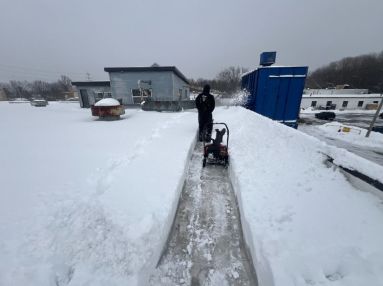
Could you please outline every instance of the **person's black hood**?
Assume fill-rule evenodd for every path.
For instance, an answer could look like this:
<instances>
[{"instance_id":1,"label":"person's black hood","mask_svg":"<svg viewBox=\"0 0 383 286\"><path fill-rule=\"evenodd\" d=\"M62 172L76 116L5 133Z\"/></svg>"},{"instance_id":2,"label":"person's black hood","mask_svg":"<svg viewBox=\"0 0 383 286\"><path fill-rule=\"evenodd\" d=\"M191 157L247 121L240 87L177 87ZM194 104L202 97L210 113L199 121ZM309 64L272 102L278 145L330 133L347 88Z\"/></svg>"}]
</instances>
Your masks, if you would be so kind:
<instances>
[{"instance_id":1,"label":"person's black hood","mask_svg":"<svg viewBox=\"0 0 383 286\"><path fill-rule=\"evenodd\" d=\"M203 92L202 93L206 95L210 93L210 85L206 84L203 88Z\"/></svg>"}]
</instances>

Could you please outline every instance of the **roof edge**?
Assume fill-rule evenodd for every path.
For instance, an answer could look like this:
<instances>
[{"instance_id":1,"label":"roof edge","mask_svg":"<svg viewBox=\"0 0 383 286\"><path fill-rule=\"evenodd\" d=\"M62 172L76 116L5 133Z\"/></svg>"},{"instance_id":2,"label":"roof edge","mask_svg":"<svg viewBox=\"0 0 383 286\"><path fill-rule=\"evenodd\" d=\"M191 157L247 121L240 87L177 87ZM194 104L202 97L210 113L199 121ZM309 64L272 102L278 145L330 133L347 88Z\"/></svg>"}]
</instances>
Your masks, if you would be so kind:
<instances>
[{"instance_id":1,"label":"roof edge","mask_svg":"<svg viewBox=\"0 0 383 286\"><path fill-rule=\"evenodd\" d=\"M110 81L72 81L71 84L75 86L110 86Z\"/></svg>"},{"instance_id":2,"label":"roof edge","mask_svg":"<svg viewBox=\"0 0 383 286\"><path fill-rule=\"evenodd\" d=\"M110 72L108 73L115 72L154 72L169 71L174 73L181 79L188 84L190 84L187 78L174 66L161 66L157 67L155 66L153 67L105 67L104 70L106 72Z\"/></svg>"}]
</instances>

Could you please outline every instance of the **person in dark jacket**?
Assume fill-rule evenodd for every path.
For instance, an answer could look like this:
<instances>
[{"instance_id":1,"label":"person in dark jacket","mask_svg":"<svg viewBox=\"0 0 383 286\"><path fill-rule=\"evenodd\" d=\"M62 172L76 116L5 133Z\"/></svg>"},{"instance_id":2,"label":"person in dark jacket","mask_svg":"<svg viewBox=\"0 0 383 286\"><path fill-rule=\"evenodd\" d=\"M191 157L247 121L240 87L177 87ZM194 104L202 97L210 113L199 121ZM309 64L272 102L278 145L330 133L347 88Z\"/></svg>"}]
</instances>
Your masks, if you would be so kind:
<instances>
[{"instance_id":1,"label":"person in dark jacket","mask_svg":"<svg viewBox=\"0 0 383 286\"><path fill-rule=\"evenodd\" d=\"M199 94L195 100L196 107L198 111L199 131L199 141L203 141L210 142L211 138L213 120L212 113L215 108L215 101L214 96L210 94L210 85L205 85L201 94ZM204 128L206 124L206 128L205 139L204 136Z\"/></svg>"}]
</instances>

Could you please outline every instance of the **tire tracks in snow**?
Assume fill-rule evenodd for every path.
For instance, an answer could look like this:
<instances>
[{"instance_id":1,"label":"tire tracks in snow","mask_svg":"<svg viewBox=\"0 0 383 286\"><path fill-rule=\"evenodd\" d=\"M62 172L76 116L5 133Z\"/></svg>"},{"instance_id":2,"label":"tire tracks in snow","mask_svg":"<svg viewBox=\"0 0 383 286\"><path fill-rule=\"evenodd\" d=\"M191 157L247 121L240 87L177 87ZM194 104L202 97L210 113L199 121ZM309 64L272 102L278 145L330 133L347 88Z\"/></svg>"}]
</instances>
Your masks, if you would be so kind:
<instances>
[{"instance_id":1,"label":"tire tracks in snow","mask_svg":"<svg viewBox=\"0 0 383 286\"><path fill-rule=\"evenodd\" d=\"M202 168L202 144L198 142L192 155L191 161L174 222L166 248L155 271L150 279L150 285L257 285L254 269L246 254L236 199L230 182L227 169L221 166L208 165L206 168Z\"/></svg>"}]
</instances>

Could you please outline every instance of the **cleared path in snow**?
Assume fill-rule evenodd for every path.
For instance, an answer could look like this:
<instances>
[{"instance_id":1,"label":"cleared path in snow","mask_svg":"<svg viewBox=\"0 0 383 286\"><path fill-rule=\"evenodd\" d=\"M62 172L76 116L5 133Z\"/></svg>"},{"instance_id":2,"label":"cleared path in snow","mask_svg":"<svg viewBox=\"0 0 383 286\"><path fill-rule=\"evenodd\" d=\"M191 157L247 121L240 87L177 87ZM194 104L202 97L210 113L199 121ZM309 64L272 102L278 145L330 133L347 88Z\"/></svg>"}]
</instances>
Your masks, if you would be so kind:
<instances>
[{"instance_id":1,"label":"cleared path in snow","mask_svg":"<svg viewBox=\"0 0 383 286\"><path fill-rule=\"evenodd\" d=\"M180 200L172 230L166 248L155 272L150 279L150 285L257 285L254 268L247 255L245 250L237 203L229 178L227 169L221 166L208 165L206 168L202 168L202 144L198 142L191 158L190 165Z\"/></svg>"}]
</instances>

